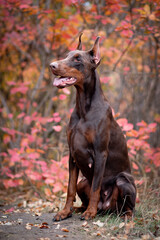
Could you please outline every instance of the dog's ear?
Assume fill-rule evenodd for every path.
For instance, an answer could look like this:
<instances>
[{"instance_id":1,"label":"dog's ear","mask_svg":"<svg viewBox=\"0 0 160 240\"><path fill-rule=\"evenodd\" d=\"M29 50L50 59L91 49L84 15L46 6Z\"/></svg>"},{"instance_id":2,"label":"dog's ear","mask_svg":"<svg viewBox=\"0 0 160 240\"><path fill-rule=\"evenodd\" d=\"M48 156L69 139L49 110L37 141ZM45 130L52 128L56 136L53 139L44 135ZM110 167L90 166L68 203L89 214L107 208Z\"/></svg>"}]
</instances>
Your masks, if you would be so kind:
<instances>
[{"instance_id":1,"label":"dog's ear","mask_svg":"<svg viewBox=\"0 0 160 240\"><path fill-rule=\"evenodd\" d=\"M82 37L83 33L83 31L79 36L79 42L77 48L77 50L82 50L81 35Z\"/></svg>"},{"instance_id":2,"label":"dog's ear","mask_svg":"<svg viewBox=\"0 0 160 240\"><path fill-rule=\"evenodd\" d=\"M100 52L99 41L100 37L98 36L96 39L94 44L93 47L89 52L93 58L94 61L96 65L96 68L100 63L101 59L100 56Z\"/></svg>"}]
</instances>

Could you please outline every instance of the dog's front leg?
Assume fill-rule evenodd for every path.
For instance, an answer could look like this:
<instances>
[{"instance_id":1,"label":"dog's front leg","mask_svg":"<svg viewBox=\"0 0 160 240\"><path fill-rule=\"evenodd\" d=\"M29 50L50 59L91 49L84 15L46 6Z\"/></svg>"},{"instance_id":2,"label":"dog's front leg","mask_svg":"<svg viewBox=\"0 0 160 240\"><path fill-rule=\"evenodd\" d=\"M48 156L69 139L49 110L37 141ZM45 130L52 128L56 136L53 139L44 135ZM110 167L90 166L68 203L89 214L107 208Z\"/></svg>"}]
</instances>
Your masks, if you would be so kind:
<instances>
[{"instance_id":1,"label":"dog's front leg","mask_svg":"<svg viewBox=\"0 0 160 240\"><path fill-rule=\"evenodd\" d=\"M107 153L106 152L102 152L102 153L97 152L95 157L96 157L94 164L94 173L92 181L91 189L90 194L89 204L86 211L85 211L81 217L82 220L86 220L94 218L96 216L98 204L99 203L101 186L104 172L105 168L106 161L107 157Z\"/></svg>"},{"instance_id":2,"label":"dog's front leg","mask_svg":"<svg viewBox=\"0 0 160 240\"><path fill-rule=\"evenodd\" d=\"M66 203L64 209L57 213L55 217L54 216L53 221L59 221L71 216L73 211L73 203L75 199L77 183L78 176L79 170L77 167L75 162L74 162L72 157L70 155L69 162L69 180L68 187L67 198Z\"/></svg>"}]
</instances>

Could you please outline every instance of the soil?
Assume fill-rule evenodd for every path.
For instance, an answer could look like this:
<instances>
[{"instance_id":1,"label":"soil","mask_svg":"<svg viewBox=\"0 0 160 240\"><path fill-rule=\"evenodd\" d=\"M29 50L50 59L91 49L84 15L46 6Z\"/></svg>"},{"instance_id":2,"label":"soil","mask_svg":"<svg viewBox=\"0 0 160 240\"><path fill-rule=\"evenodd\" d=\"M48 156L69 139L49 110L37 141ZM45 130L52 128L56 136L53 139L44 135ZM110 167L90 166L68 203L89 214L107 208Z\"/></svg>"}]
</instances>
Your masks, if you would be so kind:
<instances>
[{"instance_id":1,"label":"soil","mask_svg":"<svg viewBox=\"0 0 160 240\"><path fill-rule=\"evenodd\" d=\"M2 206L0 209L0 240L43 240L66 239L70 239L70 240L74 239L78 240L93 239L103 239L102 235L98 231L96 225L94 225L92 221L85 222L80 220L80 214L74 214L69 218L59 222L53 222L52 220L55 213L35 213L35 211L31 211L31 209L27 210L28 209L22 207L18 208L17 206L7 206Z\"/></svg>"}]
</instances>

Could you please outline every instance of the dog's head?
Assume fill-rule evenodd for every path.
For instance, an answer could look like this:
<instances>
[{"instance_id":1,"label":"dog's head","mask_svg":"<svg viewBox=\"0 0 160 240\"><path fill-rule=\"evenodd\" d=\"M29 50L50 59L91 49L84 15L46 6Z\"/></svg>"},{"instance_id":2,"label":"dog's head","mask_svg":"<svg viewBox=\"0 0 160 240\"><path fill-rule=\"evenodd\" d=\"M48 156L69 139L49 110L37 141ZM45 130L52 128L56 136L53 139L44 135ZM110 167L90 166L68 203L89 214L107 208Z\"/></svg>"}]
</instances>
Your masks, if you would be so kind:
<instances>
[{"instance_id":1,"label":"dog's head","mask_svg":"<svg viewBox=\"0 0 160 240\"><path fill-rule=\"evenodd\" d=\"M82 32L79 37L79 42L76 50L72 51L67 54L66 58L58 61L52 62L50 65L51 70L53 74L57 76L54 80L53 85L59 88L61 88L73 85L82 86L85 78L92 74L90 73L96 69L100 62L99 37L97 37L93 46L89 51L83 51L82 49L82 45L81 40Z\"/></svg>"}]
</instances>

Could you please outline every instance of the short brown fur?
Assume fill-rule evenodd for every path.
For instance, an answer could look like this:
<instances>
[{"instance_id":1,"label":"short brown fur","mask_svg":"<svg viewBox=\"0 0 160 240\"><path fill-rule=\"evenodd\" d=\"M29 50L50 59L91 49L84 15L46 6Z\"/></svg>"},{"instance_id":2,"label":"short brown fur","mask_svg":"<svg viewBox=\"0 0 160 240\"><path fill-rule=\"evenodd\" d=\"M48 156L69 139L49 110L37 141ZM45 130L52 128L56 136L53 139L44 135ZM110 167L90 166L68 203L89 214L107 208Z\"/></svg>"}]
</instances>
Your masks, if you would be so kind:
<instances>
[{"instance_id":1,"label":"short brown fur","mask_svg":"<svg viewBox=\"0 0 160 240\"><path fill-rule=\"evenodd\" d=\"M121 129L113 117L111 108L102 91L100 81L96 69L100 63L99 40L98 36L92 49L88 51L82 51L81 36L80 36L77 50L71 51L65 59L55 62L50 64L51 69L54 74L62 77L56 79L56 86L61 88L67 86L74 85L77 91L76 100L76 105L71 117L68 127L67 134L70 154L69 161L69 178L67 198L64 209L58 213L54 218L55 222L71 216L73 209L73 203L77 192L82 201L82 205L81 210L85 210L80 219L87 219L94 218L98 210L103 212L110 211L123 215L132 216L135 205L136 193L136 189L133 177L132 177L126 141ZM77 184L80 169L84 178Z\"/></svg>"}]
</instances>

